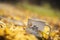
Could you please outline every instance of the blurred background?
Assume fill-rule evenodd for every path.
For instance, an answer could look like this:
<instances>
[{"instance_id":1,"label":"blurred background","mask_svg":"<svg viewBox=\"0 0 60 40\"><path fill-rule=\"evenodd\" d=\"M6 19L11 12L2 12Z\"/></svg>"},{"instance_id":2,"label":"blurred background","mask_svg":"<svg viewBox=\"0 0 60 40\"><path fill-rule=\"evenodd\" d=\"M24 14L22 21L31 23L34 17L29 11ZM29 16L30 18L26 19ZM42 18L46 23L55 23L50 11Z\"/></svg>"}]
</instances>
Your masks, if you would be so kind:
<instances>
[{"instance_id":1,"label":"blurred background","mask_svg":"<svg viewBox=\"0 0 60 40\"><path fill-rule=\"evenodd\" d=\"M58 16L59 18L60 11L59 13L60 7L60 1L58 0L0 0L0 2L5 3L7 3L8 5L8 3L13 5L17 5L19 9L21 6L23 10L24 9L30 10L36 12L41 15L44 14L42 15L54 16ZM42 13L40 12L43 11ZM52 11L51 12L51 10L52 10ZM54 12L53 13L53 11L54 11Z\"/></svg>"},{"instance_id":2,"label":"blurred background","mask_svg":"<svg viewBox=\"0 0 60 40\"><path fill-rule=\"evenodd\" d=\"M40 12L40 10L42 11L41 9L45 10L46 9L46 10L51 10L51 9L56 12L55 13L47 13L47 14L56 14L56 16L59 16L59 10L60 10L60 1L59 0L0 0L1 3L7 3L8 4L8 3L13 5L16 5L20 7L24 7L22 9L26 8L27 9L31 10L31 11L33 10L33 11L36 11L37 12L36 10L38 10L38 14ZM40 9L40 8L42 8ZM34 9L35 9L35 10ZM41 15L41 14L40 15Z\"/></svg>"}]
</instances>

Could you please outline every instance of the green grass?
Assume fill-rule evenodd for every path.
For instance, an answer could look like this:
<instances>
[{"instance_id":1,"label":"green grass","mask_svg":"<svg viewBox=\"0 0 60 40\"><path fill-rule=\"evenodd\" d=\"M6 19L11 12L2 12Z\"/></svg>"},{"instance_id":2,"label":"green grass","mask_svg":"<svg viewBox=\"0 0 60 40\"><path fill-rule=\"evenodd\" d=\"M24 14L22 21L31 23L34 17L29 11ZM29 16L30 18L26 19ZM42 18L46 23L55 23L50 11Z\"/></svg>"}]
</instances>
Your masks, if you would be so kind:
<instances>
[{"instance_id":1,"label":"green grass","mask_svg":"<svg viewBox=\"0 0 60 40\"><path fill-rule=\"evenodd\" d=\"M40 15L45 16L56 17L60 17L60 12L57 12L51 8L48 4L44 6L42 6L30 5L25 3L23 4L19 4L18 6L24 9L31 11Z\"/></svg>"}]
</instances>

